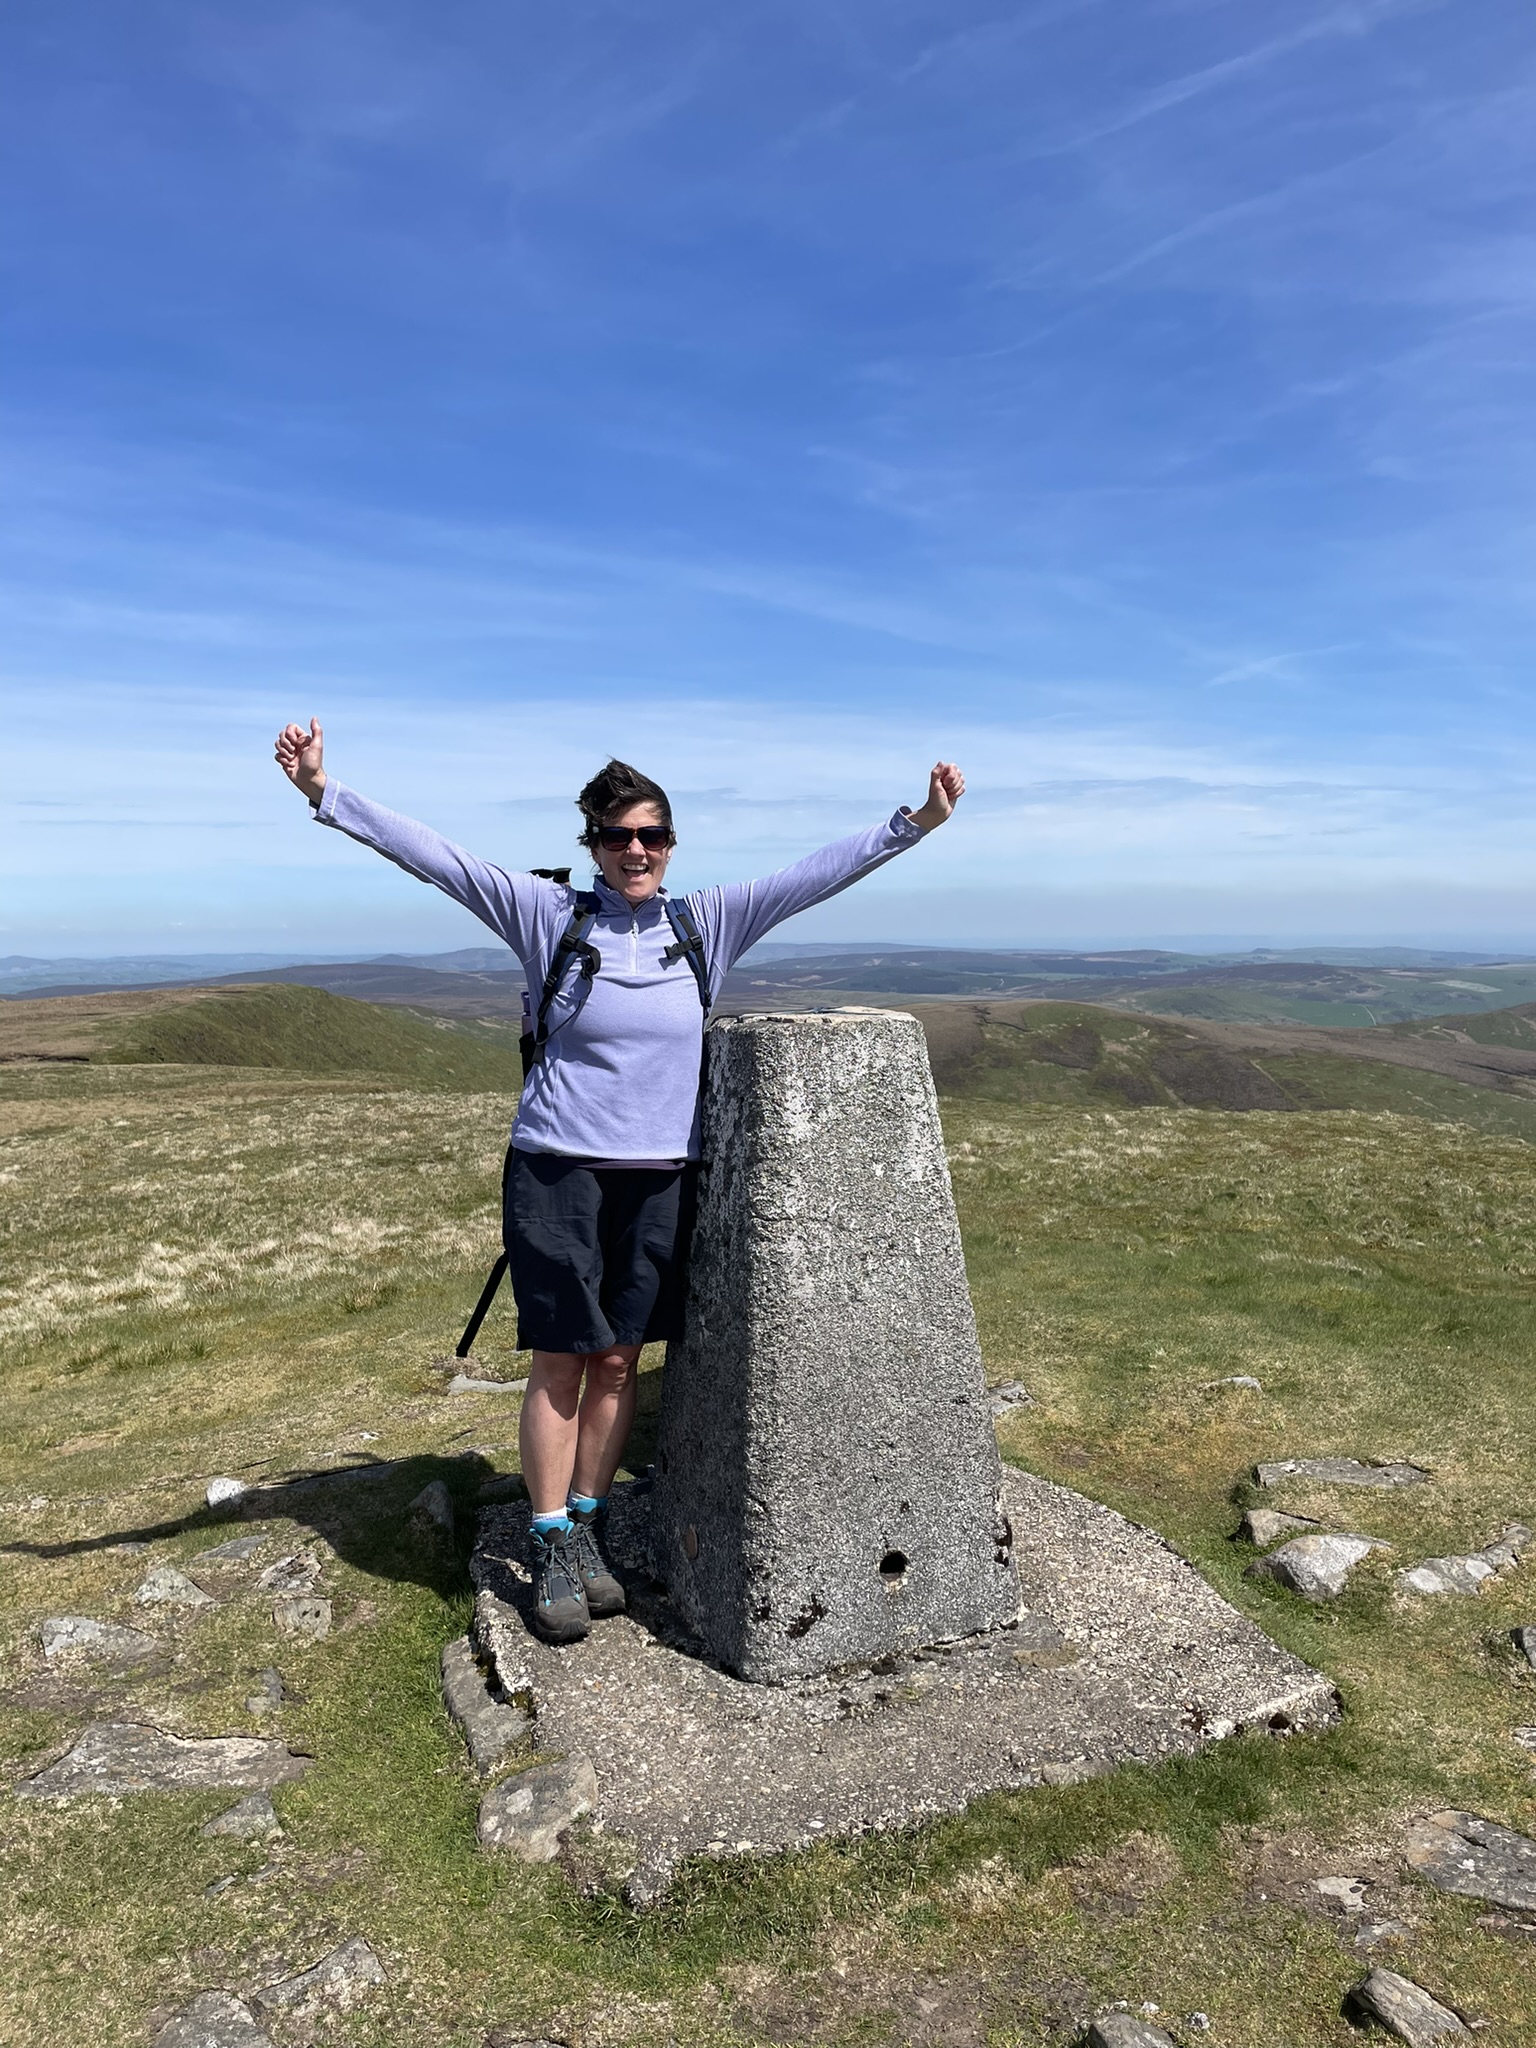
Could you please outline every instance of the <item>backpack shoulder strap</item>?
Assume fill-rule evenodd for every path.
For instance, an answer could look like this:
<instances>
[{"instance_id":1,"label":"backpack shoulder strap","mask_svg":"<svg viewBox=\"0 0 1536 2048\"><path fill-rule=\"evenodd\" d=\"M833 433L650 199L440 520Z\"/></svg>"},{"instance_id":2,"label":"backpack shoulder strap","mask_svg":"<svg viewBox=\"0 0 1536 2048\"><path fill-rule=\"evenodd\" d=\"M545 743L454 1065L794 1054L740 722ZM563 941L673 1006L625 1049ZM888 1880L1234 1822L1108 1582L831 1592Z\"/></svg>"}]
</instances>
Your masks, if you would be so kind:
<instances>
[{"instance_id":1,"label":"backpack shoulder strap","mask_svg":"<svg viewBox=\"0 0 1536 2048\"><path fill-rule=\"evenodd\" d=\"M685 957L697 983L702 1006L707 1013L712 1005L703 936L684 900L668 898L664 902L665 911L675 936L675 942L665 949L662 957L669 963Z\"/></svg>"},{"instance_id":2,"label":"backpack shoulder strap","mask_svg":"<svg viewBox=\"0 0 1536 2048\"><path fill-rule=\"evenodd\" d=\"M576 892L571 916L553 954L541 991L532 1033L535 1048L542 1047L548 1037L548 1014L572 958L579 958L579 990L572 1016L584 1005L595 977L601 966L601 955L588 941L587 935L600 912L600 903L593 891Z\"/></svg>"}]
</instances>

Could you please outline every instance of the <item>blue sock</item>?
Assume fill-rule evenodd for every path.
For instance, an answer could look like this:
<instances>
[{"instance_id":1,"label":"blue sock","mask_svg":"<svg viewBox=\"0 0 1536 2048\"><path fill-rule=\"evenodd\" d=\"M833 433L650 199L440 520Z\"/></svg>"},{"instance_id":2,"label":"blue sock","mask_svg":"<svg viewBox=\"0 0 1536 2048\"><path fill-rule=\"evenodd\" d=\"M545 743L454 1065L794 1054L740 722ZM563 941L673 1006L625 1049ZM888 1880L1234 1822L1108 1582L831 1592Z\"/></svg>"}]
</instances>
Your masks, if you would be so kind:
<instances>
[{"instance_id":1,"label":"blue sock","mask_svg":"<svg viewBox=\"0 0 1536 2048\"><path fill-rule=\"evenodd\" d=\"M567 1496L567 1514L578 1512L589 1518L606 1505L607 1496L598 1497L579 1494L572 1492Z\"/></svg>"},{"instance_id":2,"label":"blue sock","mask_svg":"<svg viewBox=\"0 0 1536 2048\"><path fill-rule=\"evenodd\" d=\"M551 1535L570 1533L574 1525L568 1513L562 1510L551 1513L535 1514L532 1518L532 1529L538 1535L546 1538Z\"/></svg>"}]
</instances>

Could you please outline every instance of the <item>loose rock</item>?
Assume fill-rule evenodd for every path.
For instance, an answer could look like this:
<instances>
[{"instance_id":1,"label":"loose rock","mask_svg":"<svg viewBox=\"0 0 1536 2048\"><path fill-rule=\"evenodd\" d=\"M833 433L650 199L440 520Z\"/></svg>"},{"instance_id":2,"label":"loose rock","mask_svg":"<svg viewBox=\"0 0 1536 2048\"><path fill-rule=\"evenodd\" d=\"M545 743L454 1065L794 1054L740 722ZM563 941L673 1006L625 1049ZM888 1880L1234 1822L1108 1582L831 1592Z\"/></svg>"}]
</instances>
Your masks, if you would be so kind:
<instances>
[{"instance_id":1,"label":"loose rock","mask_svg":"<svg viewBox=\"0 0 1536 2048\"><path fill-rule=\"evenodd\" d=\"M1347 2006L1350 2018L1372 2020L1413 2048L1425 2048L1445 2037L1469 2032L1459 2016L1443 2005L1415 1983L1393 1971L1377 1967L1348 1995Z\"/></svg>"},{"instance_id":2,"label":"loose rock","mask_svg":"<svg viewBox=\"0 0 1536 2048\"><path fill-rule=\"evenodd\" d=\"M308 1551L284 1555L264 1569L255 1581L258 1590L286 1593L305 1592L312 1590L320 1577L321 1567L320 1559Z\"/></svg>"},{"instance_id":3,"label":"loose rock","mask_svg":"<svg viewBox=\"0 0 1536 2048\"><path fill-rule=\"evenodd\" d=\"M452 1497L445 1483L439 1478L427 1484L409 1504L408 1512L411 1517L431 1524L449 1535L453 1534L455 1517Z\"/></svg>"},{"instance_id":4,"label":"loose rock","mask_svg":"<svg viewBox=\"0 0 1536 2048\"><path fill-rule=\"evenodd\" d=\"M1536 1627L1526 1625L1514 1628L1511 1632L1511 1638L1517 1651L1521 1654L1532 1668L1536 1670Z\"/></svg>"},{"instance_id":5,"label":"loose rock","mask_svg":"<svg viewBox=\"0 0 1536 2048\"><path fill-rule=\"evenodd\" d=\"M1405 1857L1409 1866L1433 1886L1442 1891L1516 1909L1536 1909L1536 1841L1484 1818L1456 1810L1441 1810L1409 1830Z\"/></svg>"},{"instance_id":6,"label":"loose rock","mask_svg":"<svg viewBox=\"0 0 1536 2048\"><path fill-rule=\"evenodd\" d=\"M1381 1547L1370 1539L1355 1535L1324 1534L1295 1538L1248 1568L1245 1577L1269 1576L1307 1600L1316 1601L1338 1597L1344 1591L1349 1575L1374 1548Z\"/></svg>"},{"instance_id":7,"label":"loose rock","mask_svg":"<svg viewBox=\"0 0 1536 2048\"><path fill-rule=\"evenodd\" d=\"M228 1992L215 1990L201 1993L159 2030L154 2039L154 2048L274 2048L269 2036L257 2025L249 2007Z\"/></svg>"},{"instance_id":8,"label":"loose rock","mask_svg":"<svg viewBox=\"0 0 1536 2048\"><path fill-rule=\"evenodd\" d=\"M154 1638L130 1627L81 1616L62 1616L45 1619L39 1626L38 1634L44 1656L49 1659L78 1657L127 1663L140 1661L156 1653L161 1646Z\"/></svg>"},{"instance_id":9,"label":"loose rock","mask_svg":"<svg viewBox=\"0 0 1536 2048\"><path fill-rule=\"evenodd\" d=\"M285 1696L284 1683L280 1672L272 1667L267 1667L258 1674L256 1691L246 1697L245 1704L247 1711L256 1714L274 1713L282 1703Z\"/></svg>"},{"instance_id":10,"label":"loose rock","mask_svg":"<svg viewBox=\"0 0 1536 2048\"><path fill-rule=\"evenodd\" d=\"M211 1508L239 1498L249 1490L248 1482L229 1476L218 1476L211 1480L206 1487L205 1498L207 1505Z\"/></svg>"},{"instance_id":11,"label":"loose rock","mask_svg":"<svg viewBox=\"0 0 1536 2048\"><path fill-rule=\"evenodd\" d=\"M1349 1485L1376 1488L1402 1487L1426 1483L1431 1476L1427 1470L1406 1462L1369 1463L1345 1458L1294 1458L1255 1466L1255 1476L1259 1484L1268 1487L1296 1479L1331 1485Z\"/></svg>"},{"instance_id":12,"label":"loose rock","mask_svg":"<svg viewBox=\"0 0 1536 2048\"><path fill-rule=\"evenodd\" d=\"M309 1593L283 1593L275 1601L273 1607L273 1621L278 1630L285 1635L306 1640L319 1640L330 1634L333 1617L332 1603L328 1598Z\"/></svg>"},{"instance_id":13,"label":"loose rock","mask_svg":"<svg viewBox=\"0 0 1536 2048\"><path fill-rule=\"evenodd\" d=\"M206 1823L199 1832L206 1837L230 1837L245 1840L281 1833L281 1827L269 1794L263 1791L251 1794L230 1809Z\"/></svg>"},{"instance_id":14,"label":"loose rock","mask_svg":"<svg viewBox=\"0 0 1536 2048\"><path fill-rule=\"evenodd\" d=\"M143 1791L211 1789L264 1790L302 1777L311 1759L295 1755L279 1740L245 1736L184 1740L148 1724L96 1723L87 1727L73 1748L62 1758L16 1788L16 1797L64 1799L83 1796L122 1796Z\"/></svg>"},{"instance_id":15,"label":"loose rock","mask_svg":"<svg viewBox=\"0 0 1536 2048\"><path fill-rule=\"evenodd\" d=\"M1083 2037L1084 2048L1174 2048L1170 2037L1161 2030L1129 2012L1110 2012L1100 2016L1090 2023Z\"/></svg>"},{"instance_id":16,"label":"loose rock","mask_svg":"<svg viewBox=\"0 0 1536 2048\"><path fill-rule=\"evenodd\" d=\"M597 1798L597 1777L589 1758L577 1755L560 1762L539 1766L502 1782L484 1795L480 1805L476 1835L484 1848L504 1848L526 1863L553 1862L558 1853L560 1835L584 1814L592 1810Z\"/></svg>"},{"instance_id":17,"label":"loose rock","mask_svg":"<svg viewBox=\"0 0 1536 2048\"><path fill-rule=\"evenodd\" d=\"M1346 1876L1326 1876L1313 1880L1313 1888L1323 1896L1330 1899L1347 1915L1362 1913L1365 1905L1363 1880Z\"/></svg>"},{"instance_id":18,"label":"loose rock","mask_svg":"<svg viewBox=\"0 0 1536 2048\"><path fill-rule=\"evenodd\" d=\"M265 2010L287 2009L322 2001L344 2011L357 2003L369 1988L386 1981L386 1972L367 1940L356 1936L328 1954L309 1969L262 1988L254 1994L254 2002Z\"/></svg>"},{"instance_id":19,"label":"loose rock","mask_svg":"<svg viewBox=\"0 0 1536 2048\"><path fill-rule=\"evenodd\" d=\"M989 1394L989 1409L994 1418L1033 1405L1033 1397L1021 1382L1014 1381L992 1388Z\"/></svg>"},{"instance_id":20,"label":"loose rock","mask_svg":"<svg viewBox=\"0 0 1536 2048\"><path fill-rule=\"evenodd\" d=\"M259 1552L269 1539L264 1533L255 1533L226 1541L196 1554L192 1561L193 1565L204 1564L244 1563Z\"/></svg>"},{"instance_id":21,"label":"loose rock","mask_svg":"<svg viewBox=\"0 0 1536 2048\"><path fill-rule=\"evenodd\" d=\"M163 1564L151 1571L135 1592L133 1601L140 1605L167 1605L196 1610L216 1604L208 1594L177 1568Z\"/></svg>"},{"instance_id":22,"label":"loose rock","mask_svg":"<svg viewBox=\"0 0 1536 2048\"><path fill-rule=\"evenodd\" d=\"M1321 1529L1323 1525L1315 1519L1271 1509L1257 1508L1248 1511L1244 1516L1237 1533L1239 1538L1252 1544L1257 1548L1266 1548L1292 1531Z\"/></svg>"},{"instance_id":23,"label":"loose rock","mask_svg":"<svg viewBox=\"0 0 1536 2048\"><path fill-rule=\"evenodd\" d=\"M493 1696L486 1674L476 1660L468 1636L447 1643L441 1654L441 1673L444 1701L450 1716L463 1735L475 1770L481 1778L488 1777L509 1749L529 1738L532 1718L523 1710Z\"/></svg>"}]
</instances>

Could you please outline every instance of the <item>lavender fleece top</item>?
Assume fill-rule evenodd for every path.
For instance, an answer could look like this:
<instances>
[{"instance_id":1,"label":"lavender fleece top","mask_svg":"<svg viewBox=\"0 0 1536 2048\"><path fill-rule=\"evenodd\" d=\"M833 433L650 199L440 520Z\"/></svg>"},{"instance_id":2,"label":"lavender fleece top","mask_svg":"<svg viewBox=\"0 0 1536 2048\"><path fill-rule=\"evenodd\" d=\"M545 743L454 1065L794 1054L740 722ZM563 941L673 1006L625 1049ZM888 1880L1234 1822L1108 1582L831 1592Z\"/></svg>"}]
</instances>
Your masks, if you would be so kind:
<instances>
[{"instance_id":1,"label":"lavender fleece top","mask_svg":"<svg viewBox=\"0 0 1536 2048\"><path fill-rule=\"evenodd\" d=\"M598 877L592 885L603 907L588 937L603 957L587 1001L578 1012L564 989L550 1008L548 1042L524 1089L511 1129L519 1150L603 1161L649 1161L698 1157L698 1099L704 1019L697 984L687 961L661 958L674 937L658 896L634 909ZM371 802L329 776L315 818L376 850L407 872L442 889L495 932L521 961L535 1005L554 950L569 921L577 892L570 886L486 864L425 826ZM737 960L781 921L828 898L918 842L925 835L908 814L899 810L887 821L834 843L763 879L691 891L683 897L703 936L712 999Z\"/></svg>"}]
</instances>

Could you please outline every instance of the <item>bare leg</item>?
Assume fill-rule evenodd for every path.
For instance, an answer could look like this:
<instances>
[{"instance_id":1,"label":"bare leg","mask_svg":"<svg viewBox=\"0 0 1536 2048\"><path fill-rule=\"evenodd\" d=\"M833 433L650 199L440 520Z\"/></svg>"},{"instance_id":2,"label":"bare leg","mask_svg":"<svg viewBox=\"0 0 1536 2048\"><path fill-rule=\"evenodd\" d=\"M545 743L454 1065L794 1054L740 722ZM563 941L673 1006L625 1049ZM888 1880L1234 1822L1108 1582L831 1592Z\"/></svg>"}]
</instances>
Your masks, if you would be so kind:
<instances>
[{"instance_id":1,"label":"bare leg","mask_svg":"<svg viewBox=\"0 0 1536 2048\"><path fill-rule=\"evenodd\" d=\"M522 1469L535 1513L563 1513L571 1486L577 1450L582 1377L589 1361L583 1354L534 1351L528 1385L523 1398L519 1435Z\"/></svg>"},{"instance_id":2,"label":"bare leg","mask_svg":"<svg viewBox=\"0 0 1536 2048\"><path fill-rule=\"evenodd\" d=\"M580 1405L572 1484L573 1490L586 1495L602 1497L608 1493L629 1437L635 1413L639 1346L616 1346L586 1356L586 1389Z\"/></svg>"}]
</instances>

